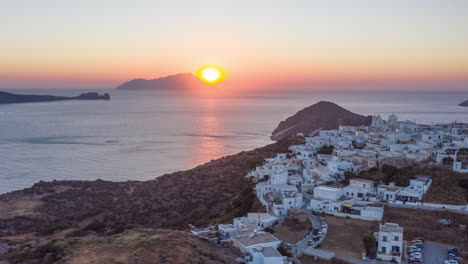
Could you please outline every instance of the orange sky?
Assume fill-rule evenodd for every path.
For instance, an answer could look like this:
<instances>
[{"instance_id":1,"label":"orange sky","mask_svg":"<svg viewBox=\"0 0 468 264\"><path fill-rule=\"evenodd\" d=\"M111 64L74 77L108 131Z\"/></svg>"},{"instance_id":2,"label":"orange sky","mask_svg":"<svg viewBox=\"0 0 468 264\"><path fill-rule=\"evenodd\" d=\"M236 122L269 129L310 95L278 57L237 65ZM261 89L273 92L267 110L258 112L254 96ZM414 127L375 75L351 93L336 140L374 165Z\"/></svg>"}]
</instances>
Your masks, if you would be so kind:
<instances>
[{"instance_id":1,"label":"orange sky","mask_svg":"<svg viewBox=\"0 0 468 264\"><path fill-rule=\"evenodd\" d=\"M224 68L227 74L225 82L231 87L247 86L270 87L291 84L303 85L332 82L372 82L429 81L468 82L468 3L462 0L427 0L375 2L370 0L296 1L292 2L259 0L254 3L247 1L226 2L206 0L198 2L178 1L113 1L111 6L105 1L86 0L74 2L48 0L35 2L20 0L8 2L0 11L0 88L112 88L125 81L136 78L150 79L182 72L194 72L204 64L217 64Z\"/></svg>"}]
</instances>

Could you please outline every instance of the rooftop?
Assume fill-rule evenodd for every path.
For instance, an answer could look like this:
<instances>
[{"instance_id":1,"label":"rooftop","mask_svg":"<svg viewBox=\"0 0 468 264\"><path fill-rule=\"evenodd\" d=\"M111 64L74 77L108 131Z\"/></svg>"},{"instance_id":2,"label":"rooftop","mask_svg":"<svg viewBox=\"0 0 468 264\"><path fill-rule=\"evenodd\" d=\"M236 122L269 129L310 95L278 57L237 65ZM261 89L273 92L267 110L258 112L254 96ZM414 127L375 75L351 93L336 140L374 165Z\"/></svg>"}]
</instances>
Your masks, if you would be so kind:
<instances>
[{"instance_id":1,"label":"rooftop","mask_svg":"<svg viewBox=\"0 0 468 264\"><path fill-rule=\"evenodd\" d=\"M271 247L260 247L256 248L253 248L252 251L255 252L260 252L266 257L282 257L282 256L275 248Z\"/></svg>"},{"instance_id":2,"label":"rooftop","mask_svg":"<svg viewBox=\"0 0 468 264\"><path fill-rule=\"evenodd\" d=\"M387 223L382 225L380 225L380 232L394 232L403 233L403 228L399 227L399 225L394 223Z\"/></svg>"},{"instance_id":3,"label":"rooftop","mask_svg":"<svg viewBox=\"0 0 468 264\"><path fill-rule=\"evenodd\" d=\"M358 181L362 183L364 183L362 182L368 183L372 185L374 184L374 181L365 179L357 178L352 178L354 179L350 179L350 181Z\"/></svg>"},{"instance_id":4,"label":"rooftop","mask_svg":"<svg viewBox=\"0 0 468 264\"><path fill-rule=\"evenodd\" d=\"M246 247L264 243L267 243L279 241L278 239L271 234L267 232L260 232L256 233L252 233L248 235L233 237L232 239L237 241L241 244Z\"/></svg>"}]
</instances>

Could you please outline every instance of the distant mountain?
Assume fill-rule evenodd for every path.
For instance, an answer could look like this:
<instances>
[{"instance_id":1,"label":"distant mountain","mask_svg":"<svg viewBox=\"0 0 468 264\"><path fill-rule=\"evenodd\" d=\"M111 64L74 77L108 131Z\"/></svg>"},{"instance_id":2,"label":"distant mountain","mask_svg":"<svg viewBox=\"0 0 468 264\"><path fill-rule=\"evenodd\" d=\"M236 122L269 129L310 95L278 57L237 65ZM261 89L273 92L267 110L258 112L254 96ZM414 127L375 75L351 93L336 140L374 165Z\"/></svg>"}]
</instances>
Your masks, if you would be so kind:
<instances>
[{"instance_id":1,"label":"distant mountain","mask_svg":"<svg viewBox=\"0 0 468 264\"><path fill-rule=\"evenodd\" d=\"M364 116L353 113L331 102L321 101L298 112L284 121L281 121L277 128L273 132L271 138L274 140L279 140L298 133L303 133L306 135L320 129L337 129L341 123L341 125L349 125L353 126L364 125L370 125L372 121L372 116Z\"/></svg>"},{"instance_id":2,"label":"distant mountain","mask_svg":"<svg viewBox=\"0 0 468 264\"><path fill-rule=\"evenodd\" d=\"M172 75L155 79L150 80L142 79L136 79L126 82L121 85L117 86L116 89L129 90L180 90L195 89L207 86L207 84L202 81L194 75L190 73L179 73L181 74Z\"/></svg>"},{"instance_id":3,"label":"distant mountain","mask_svg":"<svg viewBox=\"0 0 468 264\"><path fill-rule=\"evenodd\" d=\"M468 100L465 101L459 104L459 106L461 106L468 107Z\"/></svg>"},{"instance_id":4,"label":"distant mountain","mask_svg":"<svg viewBox=\"0 0 468 264\"><path fill-rule=\"evenodd\" d=\"M100 95L98 93L94 92L85 93L75 97L52 96L50 95L26 95L14 94L0 91L0 104L20 103L41 102L61 101L66 100L110 100L110 95L107 93Z\"/></svg>"}]
</instances>

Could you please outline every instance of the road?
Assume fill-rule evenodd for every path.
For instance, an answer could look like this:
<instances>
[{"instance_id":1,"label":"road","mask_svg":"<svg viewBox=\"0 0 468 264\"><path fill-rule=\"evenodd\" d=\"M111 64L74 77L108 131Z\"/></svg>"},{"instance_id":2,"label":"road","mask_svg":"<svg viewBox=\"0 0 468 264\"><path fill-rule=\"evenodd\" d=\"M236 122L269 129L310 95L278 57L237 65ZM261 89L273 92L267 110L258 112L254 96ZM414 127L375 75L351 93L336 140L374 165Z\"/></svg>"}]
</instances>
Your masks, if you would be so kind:
<instances>
[{"instance_id":1,"label":"road","mask_svg":"<svg viewBox=\"0 0 468 264\"><path fill-rule=\"evenodd\" d=\"M313 214L311 210L307 210L303 209L302 211L307 214L308 218L312 225L312 229L317 229L321 230L321 221L319 216ZM312 240L313 236L313 232L311 231L305 239L296 244L295 249L296 255L305 250L308 246L308 240Z\"/></svg>"},{"instance_id":2,"label":"road","mask_svg":"<svg viewBox=\"0 0 468 264\"><path fill-rule=\"evenodd\" d=\"M447 249L443 246L439 244L432 242L425 242L422 254L423 256L423 263L426 264L443 264L447 256Z\"/></svg>"}]
</instances>

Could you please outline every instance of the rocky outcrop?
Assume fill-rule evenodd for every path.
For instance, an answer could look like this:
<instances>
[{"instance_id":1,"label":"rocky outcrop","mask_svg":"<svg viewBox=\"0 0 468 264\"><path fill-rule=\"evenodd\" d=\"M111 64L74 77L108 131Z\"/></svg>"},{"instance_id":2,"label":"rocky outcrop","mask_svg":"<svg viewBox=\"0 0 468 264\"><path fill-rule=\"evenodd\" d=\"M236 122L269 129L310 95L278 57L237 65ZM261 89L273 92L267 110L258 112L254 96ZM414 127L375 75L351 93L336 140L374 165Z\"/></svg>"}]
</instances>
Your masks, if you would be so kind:
<instances>
[{"instance_id":1,"label":"rocky outcrop","mask_svg":"<svg viewBox=\"0 0 468 264\"><path fill-rule=\"evenodd\" d=\"M22 103L41 102L63 101L66 100L110 100L110 95L107 93L100 95L98 93L94 92L85 93L75 97L54 96L50 95L28 95L14 94L0 91L0 104Z\"/></svg>"},{"instance_id":2,"label":"rocky outcrop","mask_svg":"<svg viewBox=\"0 0 468 264\"><path fill-rule=\"evenodd\" d=\"M116 89L127 90L183 90L198 89L208 85L202 81L194 75L190 73L182 73L180 74L172 75L155 79L150 80L142 79L136 79L126 82L121 85L117 86Z\"/></svg>"},{"instance_id":3,"label":"rocky outcrop","mask_svg":"<svg viewBox=\"0 0 468 264\"><path fill-rule=\"evenodd\" d=\"M274 140L278 140L300 133L307 135L321 129L337 129L341 125L357 126L360 125L370 125L372 121L372 116L364 116L353 113L331 102L321 101L298 112L294 115L281 122L273 132L271 138Z\"/></svg>"},{"instance_id":4,"label":"rocky outcrop","mask_svg":"<svg viewBox=\"0 0 468 264\"><path fill-rule=\"evenodd\" d=\"M459 104L459 106L468 107L468 100L465 101Z\"/></svg>"}]
</instances>

